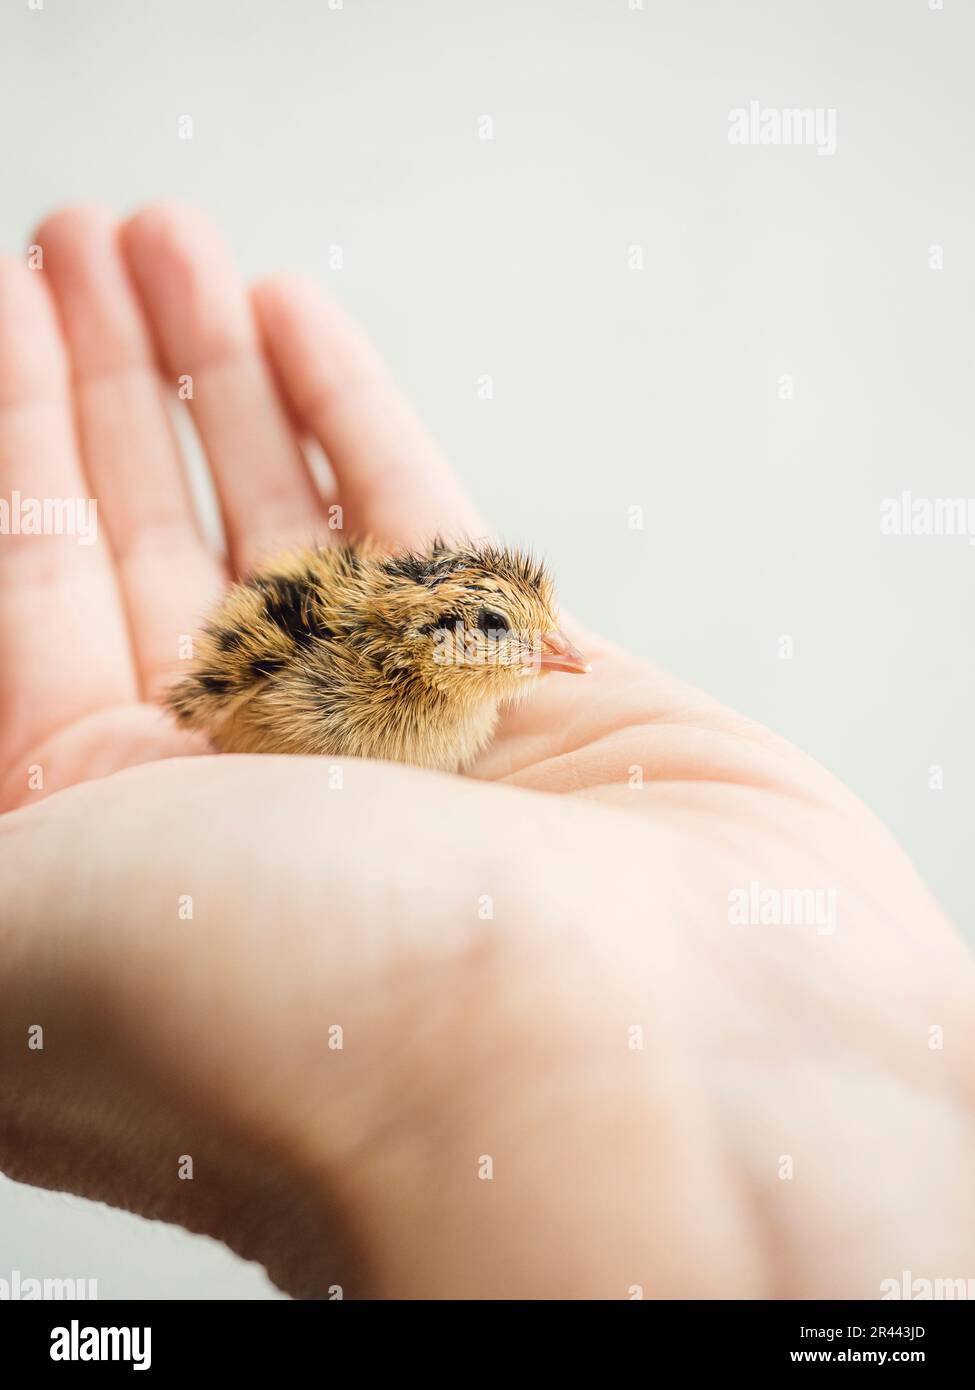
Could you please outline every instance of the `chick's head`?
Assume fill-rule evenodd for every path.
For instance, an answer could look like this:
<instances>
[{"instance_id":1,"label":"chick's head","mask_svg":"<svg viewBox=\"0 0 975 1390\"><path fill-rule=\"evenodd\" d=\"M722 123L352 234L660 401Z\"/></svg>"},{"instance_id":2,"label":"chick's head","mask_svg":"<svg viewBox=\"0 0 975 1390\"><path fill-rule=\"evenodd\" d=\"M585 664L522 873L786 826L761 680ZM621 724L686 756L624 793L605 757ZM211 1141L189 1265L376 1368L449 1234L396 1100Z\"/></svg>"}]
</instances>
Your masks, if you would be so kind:
<instances>
[{"instance_id":1,"label":"chick's head","mask_svg":"<svg viewBox=\"0 0 975 1390\"><path fill-rule=\"evenodd\" d=\"M384 605L386 616L400 632L400 648L413 669L441 693L500 699L516 698L535 677L553 670L582 673L589 669L581 654L559 630L553 584L545 566L523 551L492 546L448 547L439 543L423 554L393 557L384 564L390 583Z\"/></svg>"}]
</instances>

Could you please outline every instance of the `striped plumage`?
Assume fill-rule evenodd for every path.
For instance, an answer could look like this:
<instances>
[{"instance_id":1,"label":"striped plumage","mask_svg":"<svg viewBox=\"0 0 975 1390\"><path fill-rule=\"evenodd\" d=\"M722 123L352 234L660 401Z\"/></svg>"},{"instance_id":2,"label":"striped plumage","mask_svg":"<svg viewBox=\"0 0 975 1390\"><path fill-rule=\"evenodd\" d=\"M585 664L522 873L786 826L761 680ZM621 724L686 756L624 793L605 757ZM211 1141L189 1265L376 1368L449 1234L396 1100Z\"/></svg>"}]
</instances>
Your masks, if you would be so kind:
<instances>
[{"instance_id":1,"label":"striped plumage","mask_svg":"<svg viewBox=\"0 0 975 1390\"><path fill-rule=\"evenodd\" d=\"M483 545L448 546L439 541L422 551L390 554L368 543L304 548L279 555L229 591L196 640L192 670L169 691L166 702L183 725L204 731L221 751L366 756L449 770L465 767L490 741L502 703L526 695L544 669L582 670L582 661L557 630L552 584L543 566L522 551Z\"/></svg>"}]
</instances>

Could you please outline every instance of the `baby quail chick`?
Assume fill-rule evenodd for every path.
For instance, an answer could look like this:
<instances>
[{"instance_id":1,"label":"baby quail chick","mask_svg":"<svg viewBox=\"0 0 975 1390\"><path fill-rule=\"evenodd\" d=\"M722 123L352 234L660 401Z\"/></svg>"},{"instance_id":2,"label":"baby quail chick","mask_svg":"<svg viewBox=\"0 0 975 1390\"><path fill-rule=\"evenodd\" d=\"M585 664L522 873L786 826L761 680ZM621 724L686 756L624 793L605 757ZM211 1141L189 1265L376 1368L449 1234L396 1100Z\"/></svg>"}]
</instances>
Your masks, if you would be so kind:
<instances>
[{"instance_id":1,"label":"baby quail chick","mask_svg":"<svg viewBox=\"0 0 975 1390\"><path fill-rule=\"evenodd\" d=\"M474 544L452 548L438 540L424 551L390 554L369 543L295 550L277 557L230 590L196 642L193 669L168 692L167 703L182 725L207 732L214 747L226 752L352 755L404 762L453 772L468 765L492 738L501 704L522 698L546 671L583 672L590 668L557 628L552 582L543 566L519 550Z\"/></svg>"}]
</instances>

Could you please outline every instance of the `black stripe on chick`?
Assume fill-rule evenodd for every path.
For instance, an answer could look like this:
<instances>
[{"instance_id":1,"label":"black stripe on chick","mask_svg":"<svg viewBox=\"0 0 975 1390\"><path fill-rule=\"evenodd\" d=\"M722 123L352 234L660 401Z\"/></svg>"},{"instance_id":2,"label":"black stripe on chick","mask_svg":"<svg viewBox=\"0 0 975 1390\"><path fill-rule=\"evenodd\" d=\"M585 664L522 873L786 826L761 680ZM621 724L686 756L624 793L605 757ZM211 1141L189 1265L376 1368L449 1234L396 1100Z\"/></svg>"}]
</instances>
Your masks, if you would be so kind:
<instances>
[{"instance_id":1,"label":"black stripe on chick","mask_svg":"<svg viewBox=\"0 0 975 1390\"><path fill-rule=\"evenodd\" d=\"M317 609L315 591L302 579L279 576L269 578L257 578L252 581L252 586L260 591L264 597L265 617L297 645L307 646L314 640L328 640L334 635Z\"/></svg>"}]
</instances>

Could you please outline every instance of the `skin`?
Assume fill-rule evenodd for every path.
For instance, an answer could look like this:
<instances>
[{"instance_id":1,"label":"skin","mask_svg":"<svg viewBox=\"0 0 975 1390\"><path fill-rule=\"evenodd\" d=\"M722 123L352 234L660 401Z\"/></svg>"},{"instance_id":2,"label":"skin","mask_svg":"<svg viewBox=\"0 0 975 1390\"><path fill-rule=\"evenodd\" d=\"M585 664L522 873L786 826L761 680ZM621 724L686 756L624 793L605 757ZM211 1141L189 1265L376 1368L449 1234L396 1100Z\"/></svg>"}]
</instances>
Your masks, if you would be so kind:
<instances>
[{"instance_id":1,"label":"skin","mask_svg":"<svg viewBox=\"0 0 975 1390\"><path fill-rule=\"evenodd\" d=\"M300 542L325 514L295 442L306 431L324 444L349 526L402 545L435 531L483 532L458 484L365 341L315 285L277 276L245 292L217 235L191 209L152 206L121 226L99 208L67 208L31 235L45 250L43 274L13 258L0 264L0 495L98 497L101 540L90 548L59 537L0 539L0 999L0 1165L16 1179L81 1193L218 1236L297 1295L494 1297L763 1296L877 1297L882 1278L975 1275L972 959L895 842L848 790L783 740L575 626L567 630L594 665L588 678L555 677L509 717L470 778L350 760L336 789L313 758L206 756L151 703L171 666L175 634L190 632L225 580L273 546ZM200 539L162 402L158 367L168 382L193 374L193 413L216 483L229 539L226 565ZM728 892L755 879L765 885L836 888L839 929L729 924ZM44 1051L27 1048L27 1028L44 1025ZM193 1155L194 1181L178 1181L178 1160ZM44 789L28 790L28 768L41 766ZM493 1159L493 1181L478 1180L481 1155ZM327 1046L333 1024L345 1030L342 1050Z\"/></svg>"}]
</instances>

